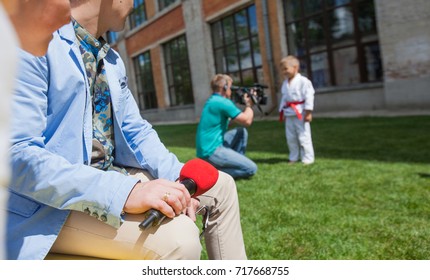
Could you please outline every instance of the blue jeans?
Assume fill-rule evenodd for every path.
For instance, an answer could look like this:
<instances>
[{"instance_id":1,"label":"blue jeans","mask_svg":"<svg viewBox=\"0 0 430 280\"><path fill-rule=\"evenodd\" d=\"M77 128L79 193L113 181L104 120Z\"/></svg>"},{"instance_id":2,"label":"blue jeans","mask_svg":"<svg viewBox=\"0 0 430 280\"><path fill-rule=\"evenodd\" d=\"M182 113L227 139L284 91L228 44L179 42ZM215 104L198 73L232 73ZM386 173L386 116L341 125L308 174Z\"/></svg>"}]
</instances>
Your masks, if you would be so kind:
<instances>
[{"instance_id":1,"label":"blue jeans","mask_svg":"<svg viewBox=\"0 0 430 280\"><path fill-rule=\"evenodd\" d=\"M240 127L227 131L224 136L224 141L223 145L218 147L213 154L206 159L210 163L218 169L229 174L234 178L244 178L249 177L255 174L257 170L257 165L251 160L244 155L247 146L248 134L246 128Z\"/></svg>"}]
</instances>

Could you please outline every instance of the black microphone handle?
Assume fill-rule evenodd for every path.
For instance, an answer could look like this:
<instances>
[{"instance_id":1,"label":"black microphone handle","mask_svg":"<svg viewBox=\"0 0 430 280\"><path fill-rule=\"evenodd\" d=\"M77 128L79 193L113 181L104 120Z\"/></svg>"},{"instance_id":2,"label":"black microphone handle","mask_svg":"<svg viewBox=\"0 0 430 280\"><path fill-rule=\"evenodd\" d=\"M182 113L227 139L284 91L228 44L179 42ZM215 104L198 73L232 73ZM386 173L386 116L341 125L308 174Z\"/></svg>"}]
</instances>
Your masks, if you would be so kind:
<instances>
[{"instance_id":1,"label":"black microphone handle","mask_svg":"<svg viewBox=\"0 0 430 280\"><path fill-rule=\"evenodd\" d=\"M147 229L152 226L154 225L154 226L160 223L164 220L165 217L166 216L159 211L154 209L152 209L145 213L146 216L144 220L139 224L139 228L143 230Z\"/></svg>"},{"instance_id":2,"label":"black microphone handle","mask_svg":"<svg viewBox=\"0 0 430 280\"><path fill-rule=\"evenodd\" d=\"M149 227L158 225L164 220L165 216L164 214L159 211L154 209L150 209L150 210L146 212L146 216L144 220L139 224L139 228L143 230L148 229ZM193 179L187 178L179 182L184 185L190 194L191 195L192 195L196 192L197 188L197 186Z\"/></svg>"}]
</instances>

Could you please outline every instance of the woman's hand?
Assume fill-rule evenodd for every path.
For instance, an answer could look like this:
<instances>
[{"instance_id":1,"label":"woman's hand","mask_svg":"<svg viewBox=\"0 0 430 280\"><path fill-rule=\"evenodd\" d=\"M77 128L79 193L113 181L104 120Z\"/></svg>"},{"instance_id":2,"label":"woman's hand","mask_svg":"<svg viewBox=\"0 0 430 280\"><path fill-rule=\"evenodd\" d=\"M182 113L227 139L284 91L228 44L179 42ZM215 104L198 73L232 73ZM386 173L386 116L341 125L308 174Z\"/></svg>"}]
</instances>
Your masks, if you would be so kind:
<instances>
[{"instance_id":1,"label":"woman's hand","mask_svg":"<svg viewBox=\"0 0 430 280\"><path fill-rule=\"evenodd\" d=\"M190 194L183 184L162 179L158 179L142 183L137 183L132 190L124 206L124 212L132 214L138 214L143 213L151 209L155 209L161 211L167 218L172 218L185 211L187 207L192 206ZM195 210L194 212L194 218L195 216Z\"/></svg>"},{"instance_id":2,"label":"woman's hand","mask_svg":"<svg viewBox=\"0 0 430 280\"><path fill-rule=\"evenodd\" d=\"M192 219L193 222L197 221L196 220L196 212L198 208L200 205L200 201L194 198L191 198L191 202L189 206L184 210L184 214L185 214Z\"/></svg>"}]
</instances>

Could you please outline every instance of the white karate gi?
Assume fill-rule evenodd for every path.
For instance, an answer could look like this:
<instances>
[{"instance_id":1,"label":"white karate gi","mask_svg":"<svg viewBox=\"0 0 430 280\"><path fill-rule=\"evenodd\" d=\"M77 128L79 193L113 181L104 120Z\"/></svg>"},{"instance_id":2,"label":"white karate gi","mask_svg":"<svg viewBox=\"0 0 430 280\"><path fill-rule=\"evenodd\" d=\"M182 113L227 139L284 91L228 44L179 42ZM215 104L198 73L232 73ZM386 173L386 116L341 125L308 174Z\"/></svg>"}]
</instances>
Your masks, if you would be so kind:
<instances>
[{"instance_id":1,"label":"white karate gi","mask_svg":"<svg viewBox=\"0 0 430 280\"><path fill-rule=\"evenodd\" d=\"M298 161L299 159L305 164L310 164L314 162L314 152L311 134L310 123L304 121L304 110L313 110L314 106L314 97L315 91L310 80L298 73L289 83L287 79L283 82L281 90L282 96L278 112L283 113L285 124L285 129L286 137L290 153L289 158L290 161Z\"/></svg>"}]
</instances>

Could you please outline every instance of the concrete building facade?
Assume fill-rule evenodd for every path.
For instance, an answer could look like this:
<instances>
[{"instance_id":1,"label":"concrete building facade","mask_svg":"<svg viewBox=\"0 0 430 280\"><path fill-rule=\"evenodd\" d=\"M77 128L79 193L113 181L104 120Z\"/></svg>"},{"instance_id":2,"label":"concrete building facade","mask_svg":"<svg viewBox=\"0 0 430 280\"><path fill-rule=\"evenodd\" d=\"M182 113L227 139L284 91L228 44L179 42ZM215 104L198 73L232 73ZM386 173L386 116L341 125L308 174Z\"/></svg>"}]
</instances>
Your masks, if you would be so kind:
<instances>
[{"instance_id":1,"label":"concrete building facade","mask_svg":"<svg viewBox=\"0 0 430 280\"><path fill-rule=\"evenodd\" d=\"M210 79L215 73L224 72L233 76L235 83L249 85L256 82L267 85L268 103L262 107L265 116L276 116L282 78L279 71L279 60L290 53L300 58L302 73L312 80L316 88L315 111L326 113L351 110L371 112L375 110L430 109L430 1L420 0L224 0L135 0L135 9L124 32L109 35L111 43L119 52L125 61L129 77L129 86L138 101L143 117L152 122L197 122L203 106L210 93Z\"/></svg>"}]
</instances>

